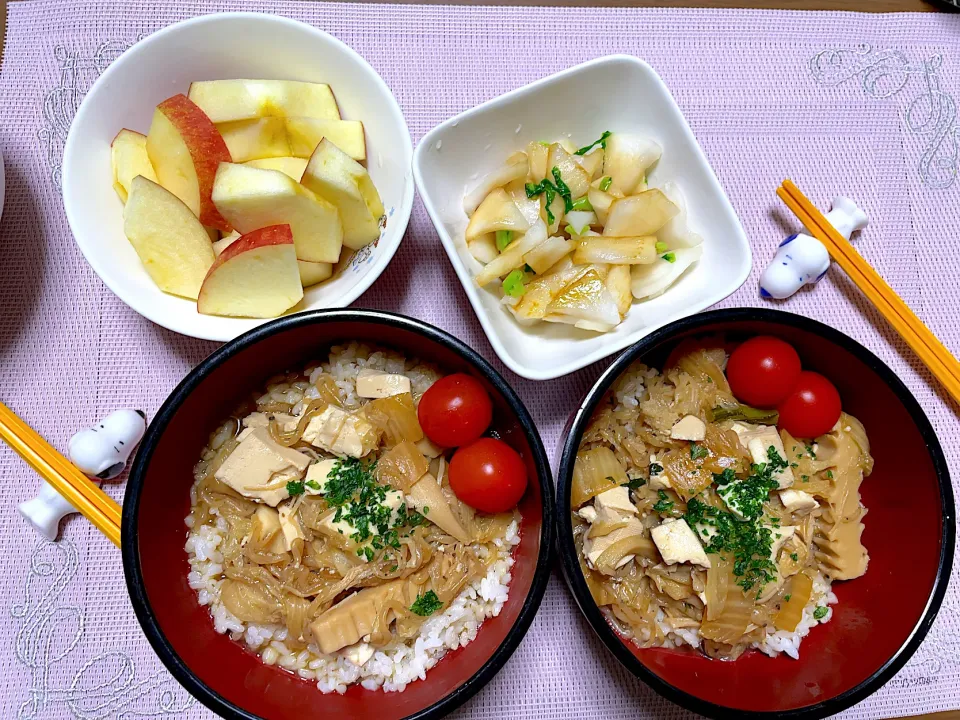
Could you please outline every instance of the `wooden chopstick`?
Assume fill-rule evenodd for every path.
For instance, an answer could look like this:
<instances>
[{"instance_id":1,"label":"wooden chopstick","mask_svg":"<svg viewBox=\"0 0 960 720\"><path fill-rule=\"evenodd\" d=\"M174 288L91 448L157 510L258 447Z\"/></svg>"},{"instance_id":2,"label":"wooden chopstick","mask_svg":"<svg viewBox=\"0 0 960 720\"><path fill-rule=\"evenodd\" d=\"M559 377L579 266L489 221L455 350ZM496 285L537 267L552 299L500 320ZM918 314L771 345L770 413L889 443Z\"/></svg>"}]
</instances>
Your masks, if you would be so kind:
<instances>
[{"instance_id":1,"label":"wooden chopstick","mask_svg":"<svg viewBox=\"0 0 960 720\"><path fill-rule=\"evenodd\" d=\"M790 180L785 180L777 191L778 195L811 233L824 244L831 256L870 301L894 328L956 401L960 403L960 363L896 293L853 247L826 219Z\"/></svg>"},{"instance_id":2,"label":"wooden chopstick","mask_svg":"<svg viewBox=\"0 0 960 720\"><path fill-rule=\"evenodd\" d=\"M121 510L119 505L6 406L0 401L0 436L32 467L119 548L120 542L120 524Z\"/></svg>"}]
</instances>

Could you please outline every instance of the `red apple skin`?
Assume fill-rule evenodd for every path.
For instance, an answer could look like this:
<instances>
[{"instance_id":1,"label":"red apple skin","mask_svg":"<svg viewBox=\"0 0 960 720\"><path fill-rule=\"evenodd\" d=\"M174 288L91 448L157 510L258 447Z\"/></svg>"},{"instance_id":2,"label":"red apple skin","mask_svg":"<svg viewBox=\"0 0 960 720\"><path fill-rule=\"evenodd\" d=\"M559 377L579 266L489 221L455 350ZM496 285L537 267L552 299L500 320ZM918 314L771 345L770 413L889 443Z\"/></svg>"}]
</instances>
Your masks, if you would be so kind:
<instances>
[{"instance_id":1,"label":"red apple skin","mask_svg":"<svg viewBox=\"0 0 960 720\"><path fill-rule=\"evenodd\" d=\"M264 227L243 235L229 245L217 258L208 271L207 278L220 266L234 257L252 249L274 245L293 244L293 237L289 224Z\"/></svg>"},{"instance_id":2,"label":"red apple skin","mask_svg":"<svg viewBox=\"0 0 960 720\"><path fill-rule=\"evenodd\" d=\"M232 227L220 213L212 202L211 195L216 172L221 162L232 162L231 154L217 128L203 111L185 95L179 94L162 101L157 107L181 135L193 161L199 185L200 207L199 219L203 225L216 228L228 233L232 231Z\"/></svg>"}]
</instances>

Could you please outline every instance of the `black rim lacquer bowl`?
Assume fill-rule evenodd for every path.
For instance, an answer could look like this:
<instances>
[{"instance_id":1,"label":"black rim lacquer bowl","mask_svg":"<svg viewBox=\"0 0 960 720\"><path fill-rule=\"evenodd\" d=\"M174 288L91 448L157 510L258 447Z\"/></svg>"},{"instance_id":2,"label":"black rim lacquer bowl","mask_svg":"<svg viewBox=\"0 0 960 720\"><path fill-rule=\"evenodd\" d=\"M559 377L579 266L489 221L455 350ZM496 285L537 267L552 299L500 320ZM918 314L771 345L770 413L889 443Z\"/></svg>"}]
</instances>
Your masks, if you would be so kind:
<instances>
[{"instance_id":1,"label":"black rim lacquer bowl","mask_svg":"<svg viewBox=\"0 0 960 720\"><path fill-rule=\"evenodd\" d=\"M711 718L823 718L852 706L880 688L909 660L927 634L942 602L951 571L955 540L954 498L945 459L932 426L905 385L876 356L844 334L818 322L777 310L735 309L702 313L657 330L621 355L600 377L572 418L560 461L557 495L558 547L564 574L580 608L604 644L629 671L671 701ZM854 581L833 583L839 602L829 623L814 627L800 647L800 659L771 658L753 650L734 662L712 661L691 648L642 650L615 633L591 598L576 557L570 509L572 471L581 437L596 407L616 380L635 360L660 369L670 351L681 339L721 332L734 341L758 334L774 334L794 344L805 366L830 378L840 391L845 411L862 420L867 430L876 467L860 488L867 511L863 541L871 557L866 575Z\"/></svg>"},{"instance_id":2,"label":"black rim lacquer bowl","mask_svg":"<svg viewBox=\"0 0 960 720\"><path fill-rule=\"evenodd\" d=\"M549 575L554 523L553 483L542 442L530 416L517 395L490 364L462 342L429 324L383 312L359 310L323 310L298 314L267 323L222 346L192 371L167 399L151 423L132 468L123 507L122 556L128 589L137 617L151 645L174 677L206 706L228 718L283 720L319 717L368 718L378 720L439 718L468 700L496 674L519 645L542 600ZM508 600L499 616L486 620L473 643L450 653L427 674L426 680L410 684L403 693L388 693L351 686L345 694L322 694L313 683L262 662L239 644L215 632L208 610L198 605L196 593L187 584L186 528L183 522L189 511L192 470L211 431L269 377L286 370L301 368L310 359L324 359L330 345L353 340L383 345L439 366L443 372L469 372L484 383L494 401L493 428L525 458L530 482L520 508L523 518Z\"/></svg>"}]
</instances>

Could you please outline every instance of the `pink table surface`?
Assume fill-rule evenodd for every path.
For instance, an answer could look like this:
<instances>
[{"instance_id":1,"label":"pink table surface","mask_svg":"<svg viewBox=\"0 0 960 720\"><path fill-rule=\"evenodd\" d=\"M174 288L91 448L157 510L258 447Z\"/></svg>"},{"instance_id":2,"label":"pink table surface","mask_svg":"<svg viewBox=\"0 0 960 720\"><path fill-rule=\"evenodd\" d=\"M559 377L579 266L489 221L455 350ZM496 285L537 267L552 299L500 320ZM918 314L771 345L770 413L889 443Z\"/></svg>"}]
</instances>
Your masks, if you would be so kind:
<instances>
[{"instance_id":1,"label":"pink table surface","mask_svg":"<svg viewBox=\"0 0 960 720\"><path fill-rule=\"evenodd\" d=\"M856 242L861 251L956 355L960 349L960 271L955 260L960 232L956 100L960 95L960 18L937 15L882 16L834 13L455 7L272 2L104 2L36 0L11 4L0 84L0 144L6 163L7 196L0 231L0 398L61 449L72 433L120 405L154 412L170 390L215 345L171 334L134 314L110 293L86 264L71 239L59 195L59 164L69 123L86 88L112 59L139 37L183 18L218 10L265 10L305 20L338 36L370 61L397 95L415 140L440 121L491 97L587 59L619 51L649 60L670 86L727 191L754 245L757 267L742 289L720 306L761 306L756 278L780 239L798 226L773 196L780 179L790 176L821 206L839 191L858 199L873 221ZM127 600L118 551L79 517L67 522L60 544L43 544L17 514L14 506L34 493L38 478L4 445L0 450L0 717L92 720L140 717L209 718L213 714L191 701L166 673L144 640ZM537 620L506 668L455 718L682 718L686 714L627 675L590 633L558 576L552 579ZM421 203L417 200L405 241L388 271L355 305L400 311L457 334L499 366L455 279ZM782 308L819 319L850 334L890 364L914 392L939 433L954 477L960 477L960 440L955 409L904 345L842 273L833 270L820 285L781 304ZM867 719L960 707L960 596L952 586L932 632L912 662L882 691L844 715ZM571 376L539 385L506 373L533 413L552 458L567 415L604 366L600 363ZM124 484L111 483L108 492L120 499Z\"/></svg>"}]
</instances>

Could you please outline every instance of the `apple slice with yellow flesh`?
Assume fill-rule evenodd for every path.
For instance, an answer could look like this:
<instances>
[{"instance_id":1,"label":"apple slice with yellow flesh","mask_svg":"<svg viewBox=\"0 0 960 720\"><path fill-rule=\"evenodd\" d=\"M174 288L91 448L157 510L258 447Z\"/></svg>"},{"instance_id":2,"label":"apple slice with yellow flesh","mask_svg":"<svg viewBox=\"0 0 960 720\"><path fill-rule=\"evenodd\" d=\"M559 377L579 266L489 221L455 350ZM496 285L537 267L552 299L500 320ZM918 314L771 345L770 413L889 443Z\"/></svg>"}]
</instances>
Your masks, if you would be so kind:
<instances>
[{"instance_id":1,"label":"apple slice with yellow flesh","mask_svg":"<svg viewBox=\"0 0 960 720\"><path fill-rule=\"evenodd\" d=\"M235 230L230 234L220 239L213 242L213 248L215 256L219 257L225 249L235 241L241 237L241 234Z\"/></svg>"},{"instance_id":2,"label":"apple slice with yellow flesh","mask_svg":"<svg viewBox=\"0 0 960 720\"><path fill-rule=\"evenodd\" d=\"M290 156L307 158L311 156L321 139L327 138L352 158L359 161L367 158L363 125L357 121L332 120L298 117L265 117L248 120L242 120L220 123L216 126L230 152L233 161L239 163L266 158Z\"/></svg>"},{"instance_id":3,"label":"apple slice with yellow flesh","mask_svg":"<svg viewBox=\"0 0 960 720\"><path fill-rule=\"evenodd\" d=\"M213 248L206 230L190 209L176 196L156 183L142 176L137 176L131 181L129 197L124 209L124 232L136 251L149 275L162 291L197 300L205 275L215 260Z\"/></svg>"},{"instance_id":4,"label":"apple slice with yellow flesh","mask_svg":"<svg viewBox=\"0 0 960 720\"><path fill-rule=\"evenodd\" d=\"M336 263L339 258L343 236L341 221L337 210L331 203L318 197L311 191L281 172L274 170L260 169L240 164L222 163L216 175L212 197L218 209L238 231L244 234L269 225L290 224L298 259L314 262Z\"/></svg>"},{"instance_id":5,"label":"apple slice with yellow flesh","mask_svg":"<svg viewBox=\"0 0 960 720\"><path fill-rule=\"evenodd\" d=\"M298 182L301 182L301 179L308 163L308 159L295 157L274 157L248 161L242 164L255 168L276 170L282 172Z\"/></svg>"},{"instance_id":6,"label":"apple slice with yellow flesh","mask_svg":"<svg viewBox=\"0 0 960 720\"><path fill-rule=\"evenodd\" d=\"M298 260L298 266L301 284L305 288L315 285L328 279L333 275L333 263L321 263Z\"/></svg>"},{"instance_id":7,"label":"apple slice with yellow flesh","mask_svg":"<svg viewBox=\"0 0 960 720\"><path fill-rule=\"evenodd\" d=\"M285 119L291 151L290 155L309 158L323 138L327 139L354 160L361 161L366 160L366 149L363 123L358 121L342 120L326 120L308 117L290 117Z\"/></svg>"},{"instance_id":8,"label":"apple slice with yellow flesh","mask_svg":"<svg viewBox=\"0 0 960 720\"><path fill-rule=\"evenodd\" d=\"M157 178L147 153L146 146L147 137L140 133L126 129L122 129L111 143L111 158L114 182L113 186L123 202L127 201L132 180L138 176L142 176L149 180L156 182Z\"/></svg>"},{"instance_id":9,"label":"apple slice with yellow flesh","mask_svg":"<svg viewBox=\"0 0 960 720\"><path fill-rule=\"evenodd\" d=\"M213 204L211 194L214 179L219 163L231 161L230 153L216 127L202 111L184 95L180 94L167 99L157 106L146 142L147 153L160 184L182 200L199 218L204 225L228 232L232 229Z\"/></svg>"},{"instance_id":10,"label":"apple slice with yellow flesh","mask_svg":"<svg viewBox=\"0 0 960 720\"><path fill-rule=\"evenodd\" d=\"M384 214L384 208L378 192L366 169L324 137L320 142L310 159L301 179L303 185L338 208L343 227L343 244L352 249L359 249L380 237L380 219Z\"/></svg>"},{"instance_id":11,"label":"apple slice with yellow flesh","mask_svg":"<svg viewBox=\"0 0 960 720\"><path fill-rule=\"evenodd\" d=\"M215 123L271 116L302 116L322 119L339 120L340 116L334 94L327 84L296 81L240 79L192 82L188 92L190 99L198 105Z\"/></svg>"},{"instance_id":12,"label":"apple slice with yellow flesh","mask_svg":"<svg viewBox=\"0 0 960 720\"><path fill-rule=\"evenodd\" d=\"M198 311L204 314L226 316L262 318L277 317L298 303L303 297L292 233L289 225L272 225L242 235L228 246L215 261L204 278L198 299Z\"/></svg>"}]
</instances>

